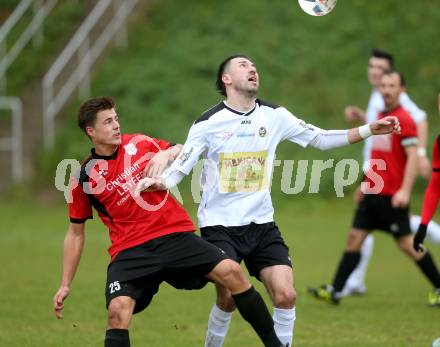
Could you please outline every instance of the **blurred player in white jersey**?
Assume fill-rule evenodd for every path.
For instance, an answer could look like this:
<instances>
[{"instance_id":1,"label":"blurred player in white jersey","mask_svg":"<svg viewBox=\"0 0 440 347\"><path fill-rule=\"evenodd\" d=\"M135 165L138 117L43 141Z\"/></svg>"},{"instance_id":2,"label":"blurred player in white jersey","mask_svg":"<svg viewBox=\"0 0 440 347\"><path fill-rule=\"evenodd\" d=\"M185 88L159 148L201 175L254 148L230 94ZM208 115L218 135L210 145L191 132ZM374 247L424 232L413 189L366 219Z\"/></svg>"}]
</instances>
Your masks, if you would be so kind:
<instances>
[{"instance_id":1,"label":"blurred player in white jersey","mask_svg":"<svg viewBox=\"0 0 440 347\"><path fill-rule=\"evenodd\" d=\"M259 75L253 62L247 56L235 55L225 59L219 66L216 85L218 90L225 98L195 121L189 132L181 153L166 173L159 179L147 178L139 186L139 190L171 188L180 182L184 176L188 175L201 156L205 159L202 177L202 199L199 206L198 217L202 237L225 251L227 255L238 262L244 261L250 274L264 283L274 306L273 318L275 330L280 341L286 346L292 346L296 295L289 251L273 218L274 213L270 193L270 182L277 145L286 139L303 147L311 146L323 150L344 146L360 141L372 134L382 134L400 130L396 117L388 117L360 127L347 130L324 130L298 119L286 109L258 99ZM229 291L221 286L217 286L217 301L210 314L205 346L214 347L222 346L227 333L235 305Z\"/></svg>"},{"instance_id":2,"label":"blurred player in white jersey","mask_svg":"<svg viewBox=\"0 0 440 347\"><path fill-rule=\"evenodd\" d=\"M347 106L345 110L345 117L349 122L359 121L363 123L369 123L377 119L377 115L384 110L384 100L378 90L378 86L384 72L394 69L394 58L390 53L377 49L373 49L368 64L368 80L373 88L370 97L367 108L365 112L357 106ZM428 126L426 113L415 104L409 97L405 90L400 94L399 101L402 106L410 115L416 124L419 141L418 152L418 161L419 173L423 178L428 179L431 172L431 167L430 162L426 155L426 148L428 132ZM349 278L344 288L343 295L364 294L366 290L365 280L367 268L374 248L374 240L373 235L369 235L362 246L361 255L361 261ZM369 138L364 141L363 156L364 162L363 166L364 172L368 172L368 162L370 158L372 138ZM440 227L436 222L432 221L429 226L428 234L432 242L440 243ZM415 233L420 223L420 216L411 214L410 219L411 232ZM361 197L359 188L356 193L357 201Z\"/></svg>"}]
</instances>

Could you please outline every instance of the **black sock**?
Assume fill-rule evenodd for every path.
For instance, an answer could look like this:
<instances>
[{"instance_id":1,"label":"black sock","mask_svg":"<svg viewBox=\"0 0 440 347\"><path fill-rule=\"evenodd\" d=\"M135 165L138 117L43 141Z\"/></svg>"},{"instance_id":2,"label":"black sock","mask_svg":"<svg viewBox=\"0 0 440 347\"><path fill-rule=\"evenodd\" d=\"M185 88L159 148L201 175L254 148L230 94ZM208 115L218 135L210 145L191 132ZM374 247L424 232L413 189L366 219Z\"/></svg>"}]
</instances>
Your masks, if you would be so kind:
<instances>
[{"instance_id":1,"label":"black sock","mask_svg":"<svg viewBox=\"0 0 440 347\"><path fill-rule=\"evenodd\" d=\"M347 280L350 275L359 263L360 259L360 252L351 252L345 251L341 259L336 273L332 284L335 292L341 292L344 287Z\"/></svg>"},{"instance_id":2,"label":"black sock","mask_svg":"<svg viewBox=\"0 0 440 347\"><path fill-rule=\"evenodd\" d=\"M433 285L436 288L440 288L440 275L436 266L429 252L425 252L427 253L418 261L416 263L421 270Z\"/></svg>"},{"instance_id":3,"label":"black sock","mask_svg":"<svg viewBox=\"0 0 440 347\"><path fill-rule=\"evenodd\" d=\"M104 347L130 347L129 333L128 330L124 329L110 329L106 331L105 343Z\"/></svg>"},{"instance_id":4,"label":"black sock","mask_svg":"<svg viewBox=\"0 0 440 347\"><path fill-rule=\"evenodd\" d=\"M236 305L240 313L245 320L250 323L266 347L280 347L282 345L275 333L273 320L263 300L258 292L252 286L250 289L242 293L237 294L233 296Z\"/></svg>"}]
</instances>

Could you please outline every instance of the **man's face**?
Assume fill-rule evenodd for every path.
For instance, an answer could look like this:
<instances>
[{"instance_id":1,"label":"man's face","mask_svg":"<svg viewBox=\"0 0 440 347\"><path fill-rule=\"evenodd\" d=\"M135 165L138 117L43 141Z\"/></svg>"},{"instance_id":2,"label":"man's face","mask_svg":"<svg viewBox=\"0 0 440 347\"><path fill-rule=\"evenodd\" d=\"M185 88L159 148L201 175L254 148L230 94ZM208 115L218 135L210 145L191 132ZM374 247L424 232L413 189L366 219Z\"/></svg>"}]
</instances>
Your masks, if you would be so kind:
<instances>
[{"instance_id":1,"label":"man's face","mask_svg":"<svg viewBox=\"0 0 440 347\"><path fill-rule=\"evenodd\" d=\"M385 105L387 109L397 106L399 103L399 97L403 89L401 84L400 77L396 72L391 74L383 75L379 87L379 91L384 99Z\"/></svg>"},{"instance_id":2,"label":"man's face","mask_svg":"<svg viewBox=\"0 0 440 347\"><path fill-rule=\"evenodd\" d=\"M244 93L250 96L256 96L258 91L259 85L259 76L256 69L255 65L248 59L239 57L231 60L228 64L223 75L222 80L226 87L232 87L235 91Z\"/></svg>"},{"instance_id":3,"label":"man's face","mask_svg":"<svg viewBox=\"0 0 440 347\"><path fill-rule=\"evenodd\" d=\"M96 145L98 144L103 145L118 145L121 143L121 139L120 126L118 120L118 116L114 108L112 109L99 111L97 114L95 124L91 126L86 127L87 134L89 135L92 141Z\"/></svg>"},{"instance_id":4,"label":"man's face","mask_svg":"<svg viewBox=\"0 0 440 347\"><path fill-rule=\"evenodd\" d=\"M390 66L389 62L387 59L374 57L370 57L368 65L368 79L371 85L375 87L378 87L381 81L381 78L384 72L389 71L391 67Z\"/></svg>"}]
</instances>

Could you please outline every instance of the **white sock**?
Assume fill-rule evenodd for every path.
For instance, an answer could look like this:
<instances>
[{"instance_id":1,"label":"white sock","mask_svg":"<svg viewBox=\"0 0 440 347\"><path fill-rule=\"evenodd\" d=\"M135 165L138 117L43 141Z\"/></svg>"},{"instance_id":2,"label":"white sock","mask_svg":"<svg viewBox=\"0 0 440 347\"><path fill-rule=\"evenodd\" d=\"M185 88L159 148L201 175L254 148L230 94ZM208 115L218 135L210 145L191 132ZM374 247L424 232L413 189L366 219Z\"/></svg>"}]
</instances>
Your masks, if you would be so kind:
<instances>
[{"instance_id":1,"label":"white sock","mask_svg":"<svg viewBox=\"0 0 440 347\"><path fill-rule=\"evenodd\" d=\"M344 288L365 288L365 280L367 268L373 252L374 244L374 240L373 235L369 234L366 238L363 243L361 250L361 257L358 265L349 277Z\"/></svg>"},{"instance_id":2,"label":"white sock","mask_svg":"<svg viewBox=\"0 0 440 347\"><path fill-rule=\"evenodd\" d=\"M428 225L427 230L427 235L428 239L434 243L440 244L440 225L436 222L432 220L431 220ZM410 226L412 233L416 233L421 221L421 217L416 215L411 215L410 218Z\"/></svg>"},{"instance_id":3,"label":"white sock","mask_svg":"<svg viewBox=\"0 0 440 347\"><path fill-rule=\"evenodd\" d=\"M283 344L289 343L288 346L292 346L293 332L294 328L294 324L296 317L296 311L294 306L292 309L282 309L273 307L273 315L274 327L276 334L278 338Z\"/></svg>"},{"instance_id":4,"label":"white sock","mask_svg":"<svg viewBox=\"0 0 440 347\"><path fill-rule=\"evenodd\" d=\"M215 304L214 304L209 316L208 325L205 342L205 347L222 347L229 328L230 323L232 318L232 312L226 312L222 310Z\"/></svg>"}]
</instances>

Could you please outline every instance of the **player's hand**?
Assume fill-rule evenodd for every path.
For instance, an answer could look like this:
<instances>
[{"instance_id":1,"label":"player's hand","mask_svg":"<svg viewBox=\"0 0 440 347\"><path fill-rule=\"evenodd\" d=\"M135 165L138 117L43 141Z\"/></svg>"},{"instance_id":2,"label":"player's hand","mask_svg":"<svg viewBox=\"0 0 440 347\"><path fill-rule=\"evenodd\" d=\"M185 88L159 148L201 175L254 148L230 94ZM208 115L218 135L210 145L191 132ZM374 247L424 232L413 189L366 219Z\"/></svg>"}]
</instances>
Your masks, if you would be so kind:
<instances>
[{"instance_id":1,"label":"player's hand","mask_svg":"<svg viewBox=\"0 0 440 347\"><path fill-rule=\"evenodd\" d=\"M427 225L423 224L420 224L416 233L413 240L413 248L418 252L422 252L424 251L423 242L426 236L427 230Z\"/></svg>"},{"instance_id":2,"label":"player's hand","mask_svg":"<svg viewBox=\"0 0 440 347\"><path fill-rule=\"evenodd\" d=\"M161 175L168 165L170 161L171 157L169 151L165 150L164 150L155 154L148 163L144 170L143 171L145 177L149 177L154 178L160 175Z\"/></svg>"},{"instance_id":3,"label":"player's hand","mask_svg":"<svg viewBox=\"0 0 440 347\"><path fill-rule=\"evenodd\" d=\"M70 291L69 287L63 286L61 286L58 290L53 299L53 307L56 318L60 319L64 318L61 312L64 307L64 302L65 300L68 296Z\"/></svg>"},{"instance_id":4,"label":"player's hand","mask_svg":"<svg viewBox=\"0 0 440 347\"><path fill-rule=\"evenodd\" d=\"M392 207L397 208L406 208L409 204L410 198L410 194L406 191L402 189L400 189L393 195L391 201Z\"/></svg>"},{"instance_id":5,"label":"player's hand","mask_svg":"<svg viewBox=\"0 0 440 347\"><path fill-rule=\"evenodd\" d=\"M154 190L153 188L157 181L156 179L148 177L145 177L138 182L134 190L133 191L133 195L134 197L138 197L139 196L141 192L149 191L153 191Z\"/></svg>"},{"instance_id":6,"label":"player's hand","mask_svg":"<svg viewBox=\"0 0 440 347\"><path fill-rule=\"evenodd\" d=\"M418 156L418 166L420 175L425 179L428 180L431 174L432 169L431 168L431 164L429 159L425 156Z\"/></svg>"},{"instance_id":7,"label":"player's hand","mask_svg":"<svg viewBox=\"0 0 440 347\"><path fill-rule=\"evenodd\" d=\"M358 107L356 106L347 106L344 110L344 115L346 120L350 122L359 121L365 121L365 115L363 111Z\"/></svg>"},{"instance_id":8,"label":"player's hand","mask_svg":"<svg viewBox=\"0 0 440 347\"><path fill-rule=\"evenodd\" d=\"M400 128L400 124L398 118L394 116L388 116L381 119L377 120L370 124L370 128L373 135L378 135L392 133L392 132L400 134L401 129Z\"/></svg>"}]
</instances>

